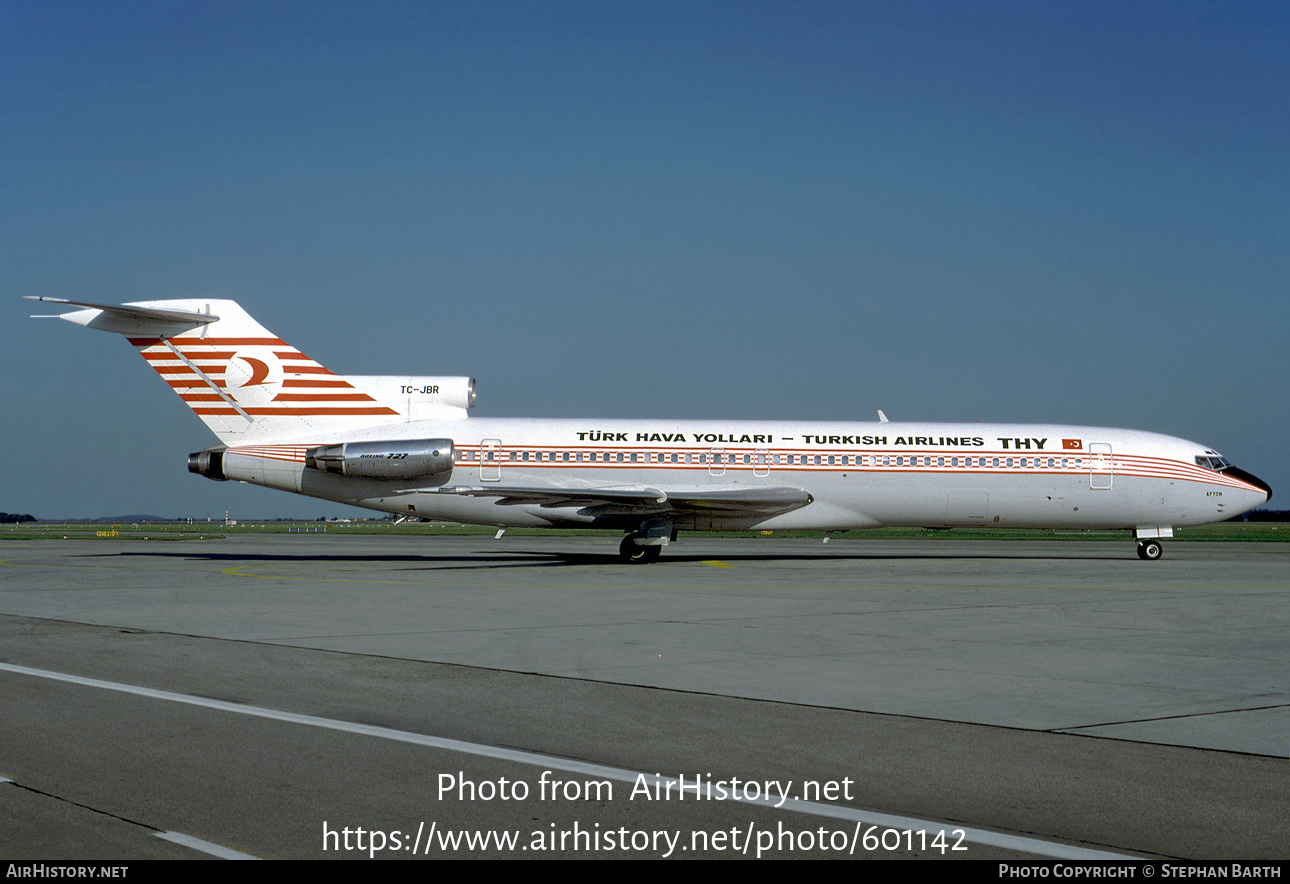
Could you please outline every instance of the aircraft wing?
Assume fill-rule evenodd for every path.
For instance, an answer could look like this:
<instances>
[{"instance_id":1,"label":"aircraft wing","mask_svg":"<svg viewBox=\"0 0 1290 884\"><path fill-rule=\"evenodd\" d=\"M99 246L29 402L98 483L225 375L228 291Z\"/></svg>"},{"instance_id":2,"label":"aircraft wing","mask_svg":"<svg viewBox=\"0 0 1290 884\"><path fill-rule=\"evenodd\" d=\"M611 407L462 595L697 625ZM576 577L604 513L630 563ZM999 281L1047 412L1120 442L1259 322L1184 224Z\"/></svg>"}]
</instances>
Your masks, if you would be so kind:
<instances>
[{"instance_id":1,"label":"aircraft wing","mask_svg":"<svg viewBox=\"0 0 1290 884\"><path fill-rule=\"evenodd\" d=\"M804 507L813 501L813 495L801 489L790 487L730 487L687 491L675 491L669 495L669 501L677 509L727 514L772 515Z\"/></svg>"},{"instance_id":2,"label":"aircraft wing","mask_svg":"<svg viewBox=\"0 0 1290 884\"><path fill-rule=\"evenodd\" d=\"M536 505L546 508L576 507L600 514L626 514L657 515L672 512L701 512L731 516L768 516L797 509L813 502L813 496L802 489L789 487L757 487L735 486L665 490L647 487L577 488L459 486L434 489L437 493L497 498L496 503L503 506Z\"/></svg>"},{"instance_id":3,"label":"aircraft wing","mask_svg":"<svg viewBox=\"0 0 1290 884\"><path fill-rule=\"evenodd\" d=\"M508 506L530 504L547 508L582 507L601 505L617 505L647 509L652 511L666 509L667 494L654 488L577 488L505 487L470 486L433 489L441 493L477 497L497 497L497 505Z\"/></svg>"}]
</instances>

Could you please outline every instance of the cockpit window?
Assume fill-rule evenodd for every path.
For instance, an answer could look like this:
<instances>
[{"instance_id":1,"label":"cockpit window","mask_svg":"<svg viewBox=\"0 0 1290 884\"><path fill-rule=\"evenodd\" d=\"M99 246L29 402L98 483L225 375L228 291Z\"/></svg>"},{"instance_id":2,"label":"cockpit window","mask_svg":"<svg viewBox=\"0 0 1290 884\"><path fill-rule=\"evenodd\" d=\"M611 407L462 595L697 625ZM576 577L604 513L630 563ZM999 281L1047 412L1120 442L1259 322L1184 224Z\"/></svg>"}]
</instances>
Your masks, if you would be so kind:
<instances>
[{"instance_id":1,"label":"cockpit window","mask_svg":"<svg viewBox=\"0 0 1290 884\"><path fill-rule=\"evenodd\" d=\"M1222 455L1210 454L1206 455L1198 456L1195 459L1197 465L1216 471L1221 471L1231 465Z\"/></svg>"}]
</instances>

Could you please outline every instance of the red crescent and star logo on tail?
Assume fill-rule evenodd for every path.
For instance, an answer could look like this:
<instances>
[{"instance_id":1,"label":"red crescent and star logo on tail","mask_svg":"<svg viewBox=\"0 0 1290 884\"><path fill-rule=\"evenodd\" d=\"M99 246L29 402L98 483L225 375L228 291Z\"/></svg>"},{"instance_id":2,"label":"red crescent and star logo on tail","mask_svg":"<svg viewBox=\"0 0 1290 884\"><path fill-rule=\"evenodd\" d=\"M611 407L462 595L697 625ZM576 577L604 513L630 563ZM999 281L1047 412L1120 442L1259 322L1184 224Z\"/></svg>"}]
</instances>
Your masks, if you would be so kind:
<instances>
[{"instance_id":1,"label":"red crescent and star logo on tail","mask_svg":"<svg viewBox=\"0 0 1290 884\"><path fill-rule=\"evenodd\" d=\"M281 378L281 368L275 359L271 363L261 356L250 356L237 353L229 361L225 377L228 388L240 389L258 386Z\"/></svg>"}]
</instances>

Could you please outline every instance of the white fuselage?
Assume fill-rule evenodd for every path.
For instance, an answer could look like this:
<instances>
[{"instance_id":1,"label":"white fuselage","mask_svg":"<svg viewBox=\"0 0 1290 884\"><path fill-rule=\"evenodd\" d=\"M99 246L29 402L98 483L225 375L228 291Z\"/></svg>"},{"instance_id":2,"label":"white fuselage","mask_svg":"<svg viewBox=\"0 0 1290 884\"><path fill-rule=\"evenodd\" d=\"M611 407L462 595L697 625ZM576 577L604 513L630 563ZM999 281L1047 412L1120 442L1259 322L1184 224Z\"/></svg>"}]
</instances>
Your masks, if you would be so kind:
<instances>
[{"instance_id":1,"label":"white fuselage","mask_svg":"<svg viewBox=\"0 0 1290 884\"><path fill-rule=\"evenodd\" d=\"M393 513L499 527L563 525L629 527L637 518L574 506L554 507L449 493L462 487L643 488L679 489L789 487L808 492L812 502L792 511L772 515L689 512L674 519L676 529L848 529L893 526L951 527L1126 528L1142 532L1223 521L1266 502L1265 488L1197 463L1213 453L1197 443L1153 433L1105 428L1054 425L540 419L473 419L419 422L273 444L229 448L223 468L229 478ZM305 467L305 450L326 442L446 437L455 443L457 459L450 479L431 489L414 480L370 480L329 474Z\"/></svg>"}]
</instances>

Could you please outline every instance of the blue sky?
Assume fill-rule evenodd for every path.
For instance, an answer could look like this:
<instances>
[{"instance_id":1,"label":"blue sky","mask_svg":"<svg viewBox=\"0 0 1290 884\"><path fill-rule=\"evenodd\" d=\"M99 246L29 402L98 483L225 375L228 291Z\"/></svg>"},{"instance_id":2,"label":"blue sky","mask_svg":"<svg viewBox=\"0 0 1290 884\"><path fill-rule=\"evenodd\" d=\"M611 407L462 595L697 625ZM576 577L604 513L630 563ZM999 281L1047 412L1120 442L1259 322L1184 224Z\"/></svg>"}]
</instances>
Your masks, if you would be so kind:
<instances>
[{"instance_id":1,"label":"blue sky","mask_svg":"<svg viewBox=\"0 0 1290 884\"><path fill-rule=\"evenodd\" d=\"M1271 3L274 2L0 2L0 337L0 394L7 416L0 510L54 518L144 512L170 516L310 517L356 511L266 490L212 483L186 473L185 456L215 441L120 338L28 318L27 294L111 302L173 297L233 297L277 334L341 374L470 374L479 380L477 415L870 419L880 407L893 419L1065 422L1149 429L1206 443L1289 495L1287 380L1290 376L1290 5Z\"/></svg>"}]
</instances>

